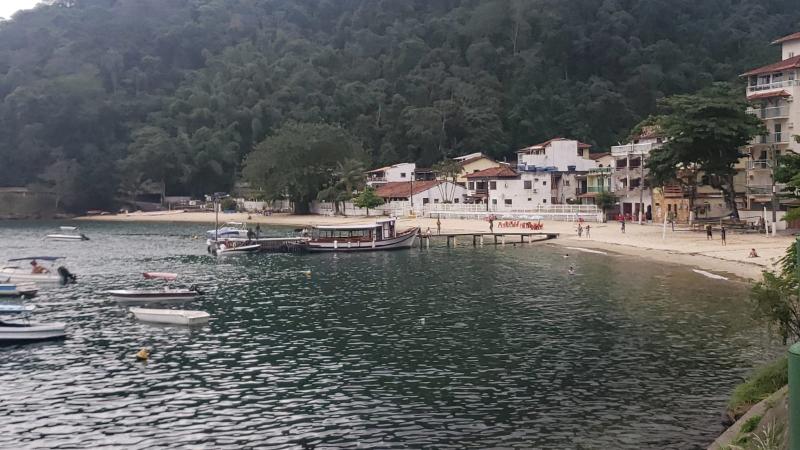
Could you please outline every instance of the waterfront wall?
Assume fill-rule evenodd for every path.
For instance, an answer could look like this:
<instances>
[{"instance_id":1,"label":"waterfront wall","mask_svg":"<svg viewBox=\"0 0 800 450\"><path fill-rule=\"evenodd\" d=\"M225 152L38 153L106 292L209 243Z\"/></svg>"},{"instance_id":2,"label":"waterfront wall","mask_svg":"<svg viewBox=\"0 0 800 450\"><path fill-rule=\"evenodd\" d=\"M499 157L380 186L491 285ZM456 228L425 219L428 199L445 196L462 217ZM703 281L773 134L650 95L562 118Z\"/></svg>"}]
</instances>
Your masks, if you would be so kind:
<instances>
[{"instance_id":1,"label":"waterfront wall","mask_svg":"<svg viewBox=\"0 0 800 450\"><path fill-rule=\"evenodd\" d=\"M2 188L0 191L0 219L33 219L52 218L57 214L55 194L47 192L32 191L26 188Z\"/></svg>"}]
</instances>

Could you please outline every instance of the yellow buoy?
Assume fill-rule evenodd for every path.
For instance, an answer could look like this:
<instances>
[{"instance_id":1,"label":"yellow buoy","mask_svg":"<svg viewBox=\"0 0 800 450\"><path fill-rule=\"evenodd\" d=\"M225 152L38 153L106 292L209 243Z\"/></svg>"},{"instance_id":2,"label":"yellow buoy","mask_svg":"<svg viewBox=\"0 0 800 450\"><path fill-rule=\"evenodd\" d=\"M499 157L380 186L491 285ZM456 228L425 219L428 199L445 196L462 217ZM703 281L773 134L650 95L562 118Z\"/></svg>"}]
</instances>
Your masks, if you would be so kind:
<instances>
[{"instance_id":1,"label":"yellow buoy","mask_svg":"<svg viewBox=\"0 0 800 450\"><path fill-rule=\"evenodd\" d=\"M145 361L149 359L149 356L150 352L146 347L142 347L136 354L136 358L141 361Z\"/></svg>"}]
</instances>

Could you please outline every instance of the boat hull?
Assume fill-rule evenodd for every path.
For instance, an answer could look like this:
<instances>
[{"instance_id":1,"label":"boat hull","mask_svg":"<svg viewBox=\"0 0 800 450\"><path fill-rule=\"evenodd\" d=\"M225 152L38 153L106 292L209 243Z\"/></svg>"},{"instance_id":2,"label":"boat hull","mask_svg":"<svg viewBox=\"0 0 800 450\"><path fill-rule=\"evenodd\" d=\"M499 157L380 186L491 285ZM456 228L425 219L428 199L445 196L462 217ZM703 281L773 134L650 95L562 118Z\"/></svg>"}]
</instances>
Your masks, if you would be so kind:
<instances>
[{"instance_id":1,"label":"boat hull","mask_svg":"<svg viewBox=\"0 0 800 450\"><path fill-rule=\"evenodd\" d=\"M177 310L158 309L130 308L130 310L138 320L146 322L189 326L207 324L211 315L202 311Z\"/></svg>"},{"instance_id":2,"label":"boat hull","mask_svg":"<svg viewBox=\"0 0 800 450\"><path fill-rule=\"evenodd\" d=\"M0 324L0 343L23 342L41 341L45 340L62 339L66 337L65 323L4 322Z\"/></svg>"},{"instance_id":3,"label":"boat hull","mask_svg":"<svg viewBox=\"0 0 800 450\"><path fill-rule=\"evenodd\" d=\"M13 283L21 283L25 282L29 283L46 284L63 284L63 279L58 273L38 274L33 274L33 273L4 269L0 269L0 281L7 281Z\"/></svg>"},{"instance_id":4,"label":"boat hull","mask_svg":"<svg viewBox=\"0 0 800 450\"><path fill-rule=\"evenodd\" d=\"M176 290L154 291L117 290L116 290L107 291L116 301L129 304L141 303L139 304L173 301L190 301L200 296L200 292L189 290Z\"/></svg>"},{"instance_id":5,"label":"boat hull","mask_svg":"<svg viewBox=\"0 0 800 450\"><path fill-rule=\"evenodd\" d=\"M335 241L316 241L312 240L307 243L307 247L310 252L352 252L375 251L395 250L411 248L419 232L419 228L415 228L398 235L393 238L377 241L345 241L341 242Z\"/></svg>"},{"instance_id":6,"label":"boat hull","mask_svg":"<svg viewBox=\"0 0 800 450\"><path fill-rule=\"evenodd\" d=\"M32 298L36 296L38 289L33 283L26 283L24 284L0 284L0 298L6 297L17 298L17 297Z\"/></svg>"},{"instance_id":7,"label":"boat hull","mask_svg":"<svg viewBox=\"0 0 800 450\"><path fill-rule=\"evenodd\" d=\"M89 239L84 236L80 235L52 234L46 235L47 240L62 241L84 241Z\"/></svg>"}]
</instances>

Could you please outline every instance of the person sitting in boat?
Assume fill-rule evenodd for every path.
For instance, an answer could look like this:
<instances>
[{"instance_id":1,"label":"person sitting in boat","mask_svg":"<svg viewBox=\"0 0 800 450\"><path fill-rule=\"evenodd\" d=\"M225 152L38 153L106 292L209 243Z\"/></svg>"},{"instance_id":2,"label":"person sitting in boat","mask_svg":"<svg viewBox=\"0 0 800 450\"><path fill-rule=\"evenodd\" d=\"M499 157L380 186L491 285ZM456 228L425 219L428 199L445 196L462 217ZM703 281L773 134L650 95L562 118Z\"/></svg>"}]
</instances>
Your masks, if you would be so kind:
<instances>
[{"instance_id":1,"label":"person sitting in boat","mask_svg":"<svg viewBox=\"0 0 800 450\"><path fill-rule=\"evenodd\" d=\"M31 273L34 274L42 274L49 273L48 269L38 264L38 262L34 259L35 260L31 260L30 265L32 266L32 270Z\"/></svg>"}]
</instances>

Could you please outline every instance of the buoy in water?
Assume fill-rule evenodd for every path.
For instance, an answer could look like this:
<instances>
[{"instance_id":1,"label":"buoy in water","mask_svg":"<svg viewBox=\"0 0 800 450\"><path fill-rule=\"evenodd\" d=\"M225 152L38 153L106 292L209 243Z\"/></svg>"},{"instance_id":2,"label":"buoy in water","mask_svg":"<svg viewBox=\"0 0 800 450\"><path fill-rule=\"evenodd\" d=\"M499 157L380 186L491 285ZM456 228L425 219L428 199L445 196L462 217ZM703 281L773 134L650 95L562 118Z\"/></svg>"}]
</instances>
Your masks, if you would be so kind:
<instances>
[{"instance_id":1,"label":"buoy in water","mask_svg":"<svg viewBox=\"0 0 800 450\"><path fill-rule=\"evenodd\" d=\"M304 273L306 277L310 278L312 274L312 271L310 270L308 270L303 272Z\"/></svg>"},{"instance_id":2,"label":"buoy in water","mask_svg":"<svg viewBox=\"0 0 800 450\"><path fill-rule=\"evenodd\" d=\"M136 355L137 360L143 361L147 361L149 358L150 352L146 347L142 347L136 354L135 357Z\"/></svg>"}]
</instances>

